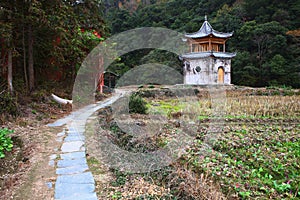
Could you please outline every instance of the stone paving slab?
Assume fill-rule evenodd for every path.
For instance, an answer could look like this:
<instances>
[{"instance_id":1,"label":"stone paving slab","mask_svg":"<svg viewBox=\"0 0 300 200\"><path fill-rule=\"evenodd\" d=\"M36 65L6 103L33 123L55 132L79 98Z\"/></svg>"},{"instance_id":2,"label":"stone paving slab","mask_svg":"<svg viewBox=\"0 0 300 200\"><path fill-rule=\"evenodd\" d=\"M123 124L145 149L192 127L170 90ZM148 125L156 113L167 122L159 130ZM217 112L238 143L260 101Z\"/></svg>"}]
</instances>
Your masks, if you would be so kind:
<instances>
[{"instance_id":1,"label":"stone paving slab","mask_svg":"<svg viewBox=\"0 0 300 200\"><path fill-rule=\"evenodd\" d=\"M55 161L54 160L50 160L48 163L49 166L54 167L55 165Z\"/></svg>"},{"instance_id":2,"label":"stone paving slab","mask_svg":"<svg viewBox=\"0 0 300 200\"><path fill-rule=\"evenodd\" d=\"M84 142L82 141L74 141L70 142L64 142L61 148L61 151L65 153L68 152L84 151L85 149L83 145L84 145Z\"/></svg>"},{"instance_id":3,"label":"stone paving slab","mask_svg":"<svg viewBox=\"0 0 300 200\"><path fill-rule=\"evenodd\" d=\"M63 140L66 142L80 141L84 141L85 139L85 137L81 135L76 134L78 135L72 134L74 135L69 135Z\"/></svg>"},{"instance_id":4,"label":"stone paving slab","mask_svg":"<svg viewBox=\"0 0 300 200\"><path fill-rule=\"evenodd\" d=\"M55 140L58 142L62 142L63 140L63 138L61 137L59 137Z\"/></svg>"},{"instance_id":5,"label":"stone paving slab","mask_svg":"<svg viewBox=\"0 0 300 200\"><path fill-rule=\"evenodd\" d=\"M59 160L57 163L57 167L62 168L70 167L80 165L87 165L87 163L86 158L77 158L79 159L75 159Z\"/></svg>"},{"instance_id":6,"label":"stone paving slab","mask_svg":"<svg viewBox=\"0 0 300 200\"><path fill-rule=\"evenodd\" d=\"M73 131L68 130L67 132L68 134L67 135L71 134L78 135L79 133L79 132L75 130ZM82 134L81 133L81 135L82 135Z\"/></svg>"},{"instance_id":7,"label":"stone paving slab","mask_svg":"<svg viewBox=\"0 0 300 200\"><path fill-rule=\"evenodd\" d=\"M79 136L84 137L84 134L81 132L76 131L75 133L75 131L69 132L68 130L68 133L66 137L71 136Z\"/></svg>"},{"instance_id":8,"label":"stone paving slab","mask_svg":"<svg viewBox=\"0 0 300 200\"><path fill-rule=\"evenodd\" d=\"M84 143L85 139L84 135L86 122L91 115L98 110L112 103L118 99L121 95L116 95L105 101L90 105L73 112L68 116L53 123L47 125L50 127L67 125L67 128L57 134L57 141L62 142L61 152L59 156L51 155L49 165L54 166L56 163L56 173L58 176L55 185L55 200L97 200L97 196L95 192L95 182L92 174L89 170L87 163ZM60 160L56 161L57 157Z\"/></svg>"},{"instance_id":9,"label":"stone paving slab","mask_svg":"<svg viewBox=\"0 0 300 200\"><path fill-rule=\"evenodd\" d=\"M81 134L83 134L85 131L85 121L81 121L83 122L78 123L80 122L73 123L68 127L73 126L77 127L73 129L75 130L69 130L68 133Z\"/></svg>"},{"instance_id":10,"label":"stone paving slab","mask_svg":"<svg viewBox=\"0 0 300 200\"><path fill-rule=\"evenodd\" d=\"M77 132L76 128L74 127L68 127L68 133L73 132Z\"/></svg>"},{"instance_id":11,"label":"stone paving slab","mask_svg":"<svg viewBox=\"0 0 300 200\"><path fill-rule=\"evenodd\" d=\"M88 194L78 194L68 197L57 199L55 200L97 200L97 198L96 193L92 193Z\"/></svg>"},{"instance_id":12,"label":"stone paving slab","mask_svg":"<svg viewBox=\"0 0 300 200\"><path fill-rule=\"evenodd\" d=\"M72 116L71 115L65 118L60 119L54 122L55 123L47 124L48 127L58 127L63 125L71 121L72 120Z\"/></svg>"},{"instance_id":13,"label":"stone paving slab","mask_svg":"<svg viewBox=\"0 0 300 200\"><path fill-rule=\"evenodd\" d=\"M84 165L80 165L68 167L62 168L57 168L56 170L56 174L60 175L75 174L86 172L89 169L87 164Z\"/></svg>"},{"instance_id":14,"label":"stone paving slab","mask_svg":"<svg viewBox=\"0 0 300 200\"><path fill-rule=\"evenodd\" d=\"M53 154L49 156L50 160L55 160L57 157L57 155L55 154Z\"/></svg>"},{"instance_id":15,"label":"stone paving slab","mask_svg":"<svg viewBox=\"0 0 300 200\"><path fill-rule=\"evenodd\" d=\"M93 176L91 172L85 172L85 173L70 175L64 175L58 176L56 184L57 183L65 183L76 184L74 183L81 184L95 184L95 182Z\"/></svg>"},{"instance_id":16,"label":"stone paving slab","mask_svg":"<svg viewBox=\"0 0 300 200\"><path fill-rule=\"evenodd\" d=\"M65 136L65 131L63 131L57 134L58 137L61 137Z\"/></svg>"},{"instance_id":17,"label":"stone paving slab","mask_svg":"<svg viewBox=\"0 0 300 200\"><path fill-rule=\"evenodd\" d=\"M81 151L79 152L73 152L62 154L60 154L60 158L64 160L70 159L74 159L85 158L86 155L85 152Z\"/></svg>"},{"instance_id":18,"label":"stone paving slab","mask_svg":"<svg viewBox=\"0 0 300 200\"><path fill-rule=\"evenodd\" d=\"M79 199L78 197L80 196L82 197L86 196L85 198L93 193L94 193L95 187L95 185L93 184L78 184L60 183L56 183L55 190L55 199L61 199L72 198L75 200ZM81 197L80 200L82 200L82 198Z\"/></svg>"},{"instance_id":19,"label":"stone paving slab","mask_svg":"<svg viewBox=\"0 0 300 200\"><path fill-rule=\"evenodd\" d=\"M55 160L57 157L57 155L55 154L53 154L49 156L49 160L50 159L48 163L49 166L54 167L55 165Z\"/></svg>"}]
</instances>

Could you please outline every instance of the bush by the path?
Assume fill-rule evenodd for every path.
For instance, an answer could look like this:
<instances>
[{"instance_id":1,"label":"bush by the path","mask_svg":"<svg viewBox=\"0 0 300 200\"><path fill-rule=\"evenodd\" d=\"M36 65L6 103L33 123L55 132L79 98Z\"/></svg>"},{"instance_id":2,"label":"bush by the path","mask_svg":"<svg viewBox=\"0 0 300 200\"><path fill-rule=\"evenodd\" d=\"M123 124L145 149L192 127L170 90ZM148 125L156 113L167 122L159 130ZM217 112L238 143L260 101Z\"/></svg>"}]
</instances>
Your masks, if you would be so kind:
<instances>
[{"instance_id":1,"label":"bush by the path","mask_svg":"<svg viewBox=\"0 0 300 200\"><path fill-rule=\"evenodd\" d=\"M130 96L129 107L129 112L132 113L146 114L147 110L147 106L146 108L147 103L141 96L135 93Z\"/></svg>"},{"instance_id":2,"label":"bush by the path","mask_svg":"<svg viewBox=\"0 0 300 200\"><path fill-rule=\"evenodd\" d=\"M12 138L7 135L13 132L12 130L9 130L6 128L3 129L0 129L0 158L4 158L5 156L5 151L11 151L13 146Z\"/></svg>"}]
</instances>

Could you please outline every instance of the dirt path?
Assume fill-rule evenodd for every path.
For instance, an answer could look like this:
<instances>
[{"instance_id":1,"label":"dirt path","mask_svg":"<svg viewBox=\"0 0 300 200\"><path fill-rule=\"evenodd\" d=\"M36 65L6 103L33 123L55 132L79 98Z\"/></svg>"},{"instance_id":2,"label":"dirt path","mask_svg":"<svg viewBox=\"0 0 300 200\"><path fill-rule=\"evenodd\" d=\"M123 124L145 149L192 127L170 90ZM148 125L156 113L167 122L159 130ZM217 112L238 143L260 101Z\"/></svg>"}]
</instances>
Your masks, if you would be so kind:
<instances>
[{"instance_id":1,"label":"dirt path","mask_svg":"<svg viewBox=\"0 0 300 200\"><path fill-rule=\"evenodd\" d=\"M49 200L54 199L54 191L53 182L56 178L55 170L54 166L49 166L49 157L54 153L56 149L60 148L61 143L56 141L57 136L55 135L60 131L62 131L62 128L55 128L57 129L50 128L44 125L39 127L32 131L33 133L31 138L34 142L34 152L30 155L32 156L29 160L31 164L28 171L24 175L25 179L21 182L21 187L14 192L12 199L21 200L38 200L45 199Z\"/></svg>"},{"instance_id":2,"label":"dirt path","mask_svg":"<svg viewBox=\"0 0 300 200\"><path fill-rule=\"evenodd\" d=\"M0 199L6 200L10 199L23 200L39 200L43 199L48 200L54 199L55 187L57 176L55 163L60 158L50 158L55 155L59 155L59 153L62 143L59 139L58 134L62 132L66 127L60 125L56 127L49 127L48 124L60 119L70 119L64 116L69 113L58 110L56 114L51 113L51 118L49 118L38 121L34 115L30 115L23 118L18 118L14 123L8 123L3 126L15 131L14 132L13 136L18 138L23 142L22 147L18 148L22 159L15 159L13 164L16 166L14 170L10 170L6 174L4 169L0 169L4 173L0 173ZM9 166L11 162L7 162L7 166Z\"/></svg>"},{"instance_id":3,"label":"dirt path","mask_svg":"<svg viewBox=\"0 0 300 200\"><path fill-rule=\"evenodd\" d=\"M1 191L0 192L0 199L6 200L10 199L25 200L45 199L49 200L53 199L54 188L52 182L56 179L55 168L49 165L49 157L61 146L60 142L56 141L57 133L62 130L62 126L54 129L46 126L46 125L50 120L37 121L31 117L29 118L18 119L13 123L8 123L4 126L14 131L12 136L18 138L21 144L14 143L14 147L11 153L13 156L1 161L4 167L2 169L0 184ZM12 170L8 170L9 165L14 166Z\"/></svg>"}]
</instances>

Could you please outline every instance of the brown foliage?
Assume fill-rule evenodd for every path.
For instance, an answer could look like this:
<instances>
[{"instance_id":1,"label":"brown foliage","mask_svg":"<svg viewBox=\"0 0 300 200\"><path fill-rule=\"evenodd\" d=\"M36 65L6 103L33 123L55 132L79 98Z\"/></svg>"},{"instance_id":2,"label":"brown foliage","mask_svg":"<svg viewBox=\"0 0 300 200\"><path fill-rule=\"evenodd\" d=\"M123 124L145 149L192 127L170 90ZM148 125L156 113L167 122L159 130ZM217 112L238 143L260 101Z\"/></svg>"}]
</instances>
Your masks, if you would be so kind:
<instances>
[{"instance_id":1,"label":"brown foliage","mask_svg":"<svg viewBox=\"0 0 300 200\"><path fill-rule=\"evenodd\" d=\"M182 199L190 199L213 200L218 200L227 199L223 194L219 185L214 182L208 175L203 173L199 174L197 174L184 166L177 165L179 166L174 166L176 167L176 171L175 171L169 175L174 178L169 182L169 183L172 188L172 189L176 189L178 192L177 196L179 196L181 200Z\"/></svg>"}]
</instances>

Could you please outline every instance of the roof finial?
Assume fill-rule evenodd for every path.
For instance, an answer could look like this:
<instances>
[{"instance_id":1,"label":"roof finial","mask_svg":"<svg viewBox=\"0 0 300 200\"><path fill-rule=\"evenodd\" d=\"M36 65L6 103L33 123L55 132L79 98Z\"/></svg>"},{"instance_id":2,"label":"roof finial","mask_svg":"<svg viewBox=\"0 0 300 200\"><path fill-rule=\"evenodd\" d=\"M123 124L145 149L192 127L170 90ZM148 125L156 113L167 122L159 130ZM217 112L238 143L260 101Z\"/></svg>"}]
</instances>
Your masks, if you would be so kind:
<instances>
[{"instance_id":1,"label":"roof finial","mask_svg":"<svg viewBox=\"0 0 300 200\"><path fill-rule=\"evenodd\" d=\"M207 21L207 15L205 15L205 21Z\"/></svg>"}]
</instances>

